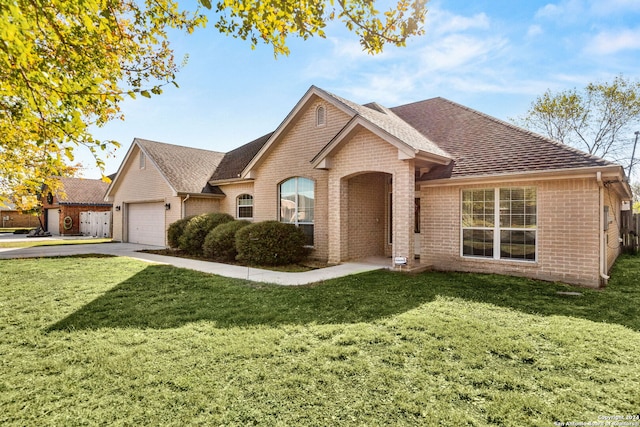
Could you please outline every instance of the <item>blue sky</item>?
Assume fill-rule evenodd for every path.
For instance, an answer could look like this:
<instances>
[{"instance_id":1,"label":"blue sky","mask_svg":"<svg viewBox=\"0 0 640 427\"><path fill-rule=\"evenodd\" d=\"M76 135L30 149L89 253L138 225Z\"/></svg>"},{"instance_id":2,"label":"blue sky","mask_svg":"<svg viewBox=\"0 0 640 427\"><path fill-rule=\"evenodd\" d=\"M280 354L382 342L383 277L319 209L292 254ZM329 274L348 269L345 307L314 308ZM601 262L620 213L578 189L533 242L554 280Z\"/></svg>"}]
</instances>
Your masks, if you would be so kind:
<instances>
[{"instance_id":1,"label":"blue sky","mask_svg":"<svg viewBox=\"0 0 640 427\"><path fill-rule=\"evenodd\" d=\"M429 4L424 36L410 40L404 48L388 46L382 54L374 56L362 52L356 36L346 30L340 22L329 23L326 39L289 40L291 55L275 59L269 46L261 45L252 51L249 43L219 34L212 25L189 36L179 34L171 39L178 60L188 53L188 62L176 78L181 88L168 87L161 96L125 101L121 106L126 120L112 122L94 132L98 138L118 140L123 146L106 160L106 173L115 173L135 137L225 152L274 130L312 84L353 101L363 103L375 101L389 107L440 96L504 120L524 115L531 103L548 89L555 91L583 87L590 82L610 81L618 74L636 80L640 79L640 0L555 0L551 1L513 0L431 0ZM97 178L101 175L96 168L88 167L81 174L88 178ZM90 157L79 152L76 158L89 167L92 163Z\"/></svg>"}]
</instances>

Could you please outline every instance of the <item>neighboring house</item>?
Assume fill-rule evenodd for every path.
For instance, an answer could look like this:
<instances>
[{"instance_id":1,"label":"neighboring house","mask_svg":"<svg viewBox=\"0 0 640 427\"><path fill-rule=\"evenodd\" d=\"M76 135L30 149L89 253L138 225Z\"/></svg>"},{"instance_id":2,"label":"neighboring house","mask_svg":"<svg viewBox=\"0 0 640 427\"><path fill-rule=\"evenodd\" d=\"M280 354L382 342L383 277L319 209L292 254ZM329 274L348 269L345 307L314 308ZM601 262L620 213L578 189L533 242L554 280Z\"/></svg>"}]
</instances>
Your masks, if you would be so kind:
<instances>
[{"instance_id":1,"label":"neighboring house","mask_svg":"<svg viewBox=\"0 0 640 427\"><path fill-rule=\"evenodd\" d=\"M34 228L39 226L38 216L24 213L21 211L17 210L15 205L9 202L6 206L0 204L0 210L1 228L19 228L23 227L28 228Z\"/></svg>"},{"instance_id":2,"label":"neighboring house","mask_svg":"<svg viewBox=\"0 0 640 427\"><path fill-rule=\"evenodd\" d=\"M437 269L509 274L596 287L606 283L608 271L620 252L621 203L631 199L631 192L621 166L584 153L440 97L389 109L376 103L359 105L312 86L274 132L266 135L227 154L135 139L107 192L107 199L114 203L114 239L165 246L167 225L180 218L204 212L226 212L238 218L260 221L274 219L299 225L306 233L313 257L332 263L370 257L387 257L390 263L411 269L429 266Z\"/></svg>"},{"instance_id":3,"label":"neighboring house","mask_svg":"<svg viewBox=\"0 0 640 427\"><path fill-rule=\"evenodd\" d=\"M106 190L110 185L102 180L65 177L59 178L62 187L57 192L50 192L46 186L43 190L41 202L42 206L41 220L45 230L54 235L92 235L98 237L111 237L111 216L112 204L104 201Z\"/></svg>"}]
</instances>

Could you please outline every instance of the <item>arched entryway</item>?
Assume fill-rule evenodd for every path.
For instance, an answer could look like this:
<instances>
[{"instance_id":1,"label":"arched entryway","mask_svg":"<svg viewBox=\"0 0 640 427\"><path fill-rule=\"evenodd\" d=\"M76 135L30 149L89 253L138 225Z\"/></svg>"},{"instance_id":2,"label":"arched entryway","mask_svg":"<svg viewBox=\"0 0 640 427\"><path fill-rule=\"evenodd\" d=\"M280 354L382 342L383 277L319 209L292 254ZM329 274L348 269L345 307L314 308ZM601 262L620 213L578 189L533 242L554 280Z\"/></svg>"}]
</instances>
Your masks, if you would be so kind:
<instances>
[{"instance_id":1,"label":"arched entryway","mask_svg":"<svg viewBox=\"0 0 640 427\"><path fill-rule=\"evenodd\" d=\"M392 174L380 172L364 172L344 178L342 188L347 193L343 195L343 200L347 200L348 205L346 226L347 242L348 246L346 252L347 258L353 260L374 257L387 257L391 256L392 235L391 231L392 215Z\"/></svg>"}]
</instances>

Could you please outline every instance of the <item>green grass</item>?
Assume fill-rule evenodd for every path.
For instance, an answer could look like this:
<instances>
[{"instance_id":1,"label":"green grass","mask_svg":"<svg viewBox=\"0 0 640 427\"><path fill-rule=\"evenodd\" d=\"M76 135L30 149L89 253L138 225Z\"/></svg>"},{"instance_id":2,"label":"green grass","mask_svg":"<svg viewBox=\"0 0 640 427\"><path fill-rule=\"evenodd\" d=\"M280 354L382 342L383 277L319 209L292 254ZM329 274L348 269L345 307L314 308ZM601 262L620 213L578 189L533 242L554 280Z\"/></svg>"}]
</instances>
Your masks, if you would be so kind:
<instances>
[{"instance_id":1,"label":"green grass","mask_svg":"<svg viewBox=\"0 0 640 427\"><path fill-rule=\"evenodd\" d=\"M636 414L640 405L640 258L620 257L609 286L605 291L584 290L561 285L500 276L440 273L410 275L381 271L362 274L304 287L279 287L219 277L163 265L149 265L129 258L97 257L0 260L0 425L341 425L550 426L557 422L598 422L598 417ZM568 290L584 293L579 297L557 295Z\"/></svg>"},{"instance_id":2,"label":"green grass","mask_svg":"<svg viewBox=\"0 0 640 427\"><path fill-rule=\"evenodd\" d=\"M88 244L107 243L113 240L109 238L98 238L76 239L66 239L44 240L39 240L39 238L24 238L26 240L6 242L0 242L0 248L22 248L40 246L74 245L81 244Z\"/></svg>"}]
</instances>

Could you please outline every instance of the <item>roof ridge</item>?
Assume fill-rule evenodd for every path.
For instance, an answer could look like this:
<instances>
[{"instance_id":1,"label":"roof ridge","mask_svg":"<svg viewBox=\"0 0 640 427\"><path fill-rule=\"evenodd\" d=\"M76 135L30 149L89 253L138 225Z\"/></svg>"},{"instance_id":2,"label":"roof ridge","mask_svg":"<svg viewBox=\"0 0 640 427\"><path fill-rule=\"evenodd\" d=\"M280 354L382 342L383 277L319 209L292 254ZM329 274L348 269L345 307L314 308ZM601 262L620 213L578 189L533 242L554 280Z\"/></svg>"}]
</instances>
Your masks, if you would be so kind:
<instances>
[{"instance_id":1,"label":"roof ridge","mask_svg":"<svg viewBox=\"0 0 640 427\"><path fill-rule=\"evenodd\" d=\"M220 154L225 155L226 153L221 151L205 149L203 148L189 146L177 144L158 141L135 137L134 140L139 142L155 144L175 147L188 149L191 150L204 151L204 152Z\"/></svg>"}]
</instances>

